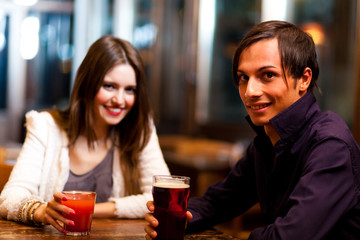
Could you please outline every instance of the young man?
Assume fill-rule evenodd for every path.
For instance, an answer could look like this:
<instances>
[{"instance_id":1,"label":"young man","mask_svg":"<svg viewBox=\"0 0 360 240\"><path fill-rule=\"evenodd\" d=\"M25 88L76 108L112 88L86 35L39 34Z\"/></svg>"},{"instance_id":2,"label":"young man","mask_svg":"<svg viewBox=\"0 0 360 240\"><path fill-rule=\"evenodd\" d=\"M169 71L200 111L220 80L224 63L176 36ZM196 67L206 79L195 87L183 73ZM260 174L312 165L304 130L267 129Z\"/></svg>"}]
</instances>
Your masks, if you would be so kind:
<instances>
[{"instance_id":1,"label":"young man","mask_svg":"<svg viewBox=\"0 0 360 240\"><path fill-rule=\"evenodd\" d=\"M202 197L189 199L187 232L199 231L231 219L243 213L258 201L267 227L253 229L249 239L310 239L360 239L360 149L343 120L332 112L321 112L312 91L316 84L319 72L313 40L303 31L291 23L279 21L262 22L253 28L241 42L235 54L233 64L233 76L241 98L249 115L247 119L257 135L248 148L243 158L238 161L226 179L211 186ZM157 221L150 212L145 217L149 224L145 228L147 240L157 235L153 228L158 225ZM148 202L148 207L151 212L154 208L152 202Z\"/></svg>"}]
</instances>

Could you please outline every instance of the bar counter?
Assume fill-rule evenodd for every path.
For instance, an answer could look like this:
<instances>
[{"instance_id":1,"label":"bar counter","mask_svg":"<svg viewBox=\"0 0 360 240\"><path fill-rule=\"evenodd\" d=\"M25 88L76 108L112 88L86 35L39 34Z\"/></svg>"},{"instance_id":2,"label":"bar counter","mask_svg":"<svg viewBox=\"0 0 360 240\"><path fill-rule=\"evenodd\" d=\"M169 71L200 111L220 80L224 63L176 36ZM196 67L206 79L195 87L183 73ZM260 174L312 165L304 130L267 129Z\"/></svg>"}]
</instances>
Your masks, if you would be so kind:
<instances>
[{"instance_id":1,"label":"bar counter","mask_svg":"<svg viewBox=\"0 0 360 240\"><path fill-rule=\"evenodd\" d=\"M66 236L56 230L56 229L49 225L41 227L34 227L25 225L18 222L3 220L5 219L0 219L0 239L26 239L30 239L34 240L39 239L79 239L114 239L141 240L145 239L144 227L146 224L146 220L112 219L93 219L91 234L87 236L79 236L75 237L71 236ZM216 230L208 230L201 233L186 235L184 240L205 240L209 239L213 240L224 239L239 239L220 232Z\"/></svg>"}]
</instances>

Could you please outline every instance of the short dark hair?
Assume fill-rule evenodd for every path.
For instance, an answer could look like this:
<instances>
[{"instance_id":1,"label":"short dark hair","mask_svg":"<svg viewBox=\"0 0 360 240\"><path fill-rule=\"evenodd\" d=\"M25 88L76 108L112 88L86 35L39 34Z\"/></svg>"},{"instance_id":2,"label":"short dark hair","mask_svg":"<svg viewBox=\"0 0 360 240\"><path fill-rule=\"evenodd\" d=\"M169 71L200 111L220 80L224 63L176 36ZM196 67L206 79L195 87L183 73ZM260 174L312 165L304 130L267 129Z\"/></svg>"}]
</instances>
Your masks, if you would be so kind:
<instances>
[{"instance_id":1,"label":"short dark hair","mask_svg":"<svg viewBox=\"0 0 360 240\"><path fill-rule=\"evenodd\" d=\"M278 42L283 73L286 81L286 73L290 74L293 78L298 79L302 76L306 67L309 67L312 71L312 79L308 89L313 91L314 85L317 89L318 87L316 83L319 73L319 68L317 60L317 56L314 42L312 37L295 25L291 23L283 21L265 21L267 22L262 22L251 29L241 41L235 53L233 60L233 78L235 85L238 85L238 81L237 70L241 53L247 48L258 41L276 38Z\"/></svg>"}]
</instances>

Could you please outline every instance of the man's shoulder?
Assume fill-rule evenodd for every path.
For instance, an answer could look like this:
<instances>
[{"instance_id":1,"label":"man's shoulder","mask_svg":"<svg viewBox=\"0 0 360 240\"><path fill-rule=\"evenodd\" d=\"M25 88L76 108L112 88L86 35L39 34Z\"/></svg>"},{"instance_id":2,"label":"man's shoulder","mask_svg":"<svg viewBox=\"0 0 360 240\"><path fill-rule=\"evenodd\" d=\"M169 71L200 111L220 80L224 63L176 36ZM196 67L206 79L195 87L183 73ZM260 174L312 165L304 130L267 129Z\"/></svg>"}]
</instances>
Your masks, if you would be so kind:
<instances>
[{"instance_id":1,"label":"man's shoulder","mask_svg":"<svg viewBox=\"0 0 360 240\"><path fill-rule=\"evenodd\" d=\"M321 113L312 123L310 127L309 134L312 140L319 142L323 142L329 140L335 140L344 144L356 151L359 152L359 147L356 142L352 134L350 129L347 124L340 116L335 113L330 111L326 111ZM309 142L314 143L313 141Z\"/></svg>"},{"instance_id":2,"label":"man's shoulder","mask_svg":"<svg viewBox=\"0 0 360 240\"><path fill-rule=\"evenodd\" d=\"M325 111L327 112L321 112L313 121L311 125L312 131L320 138L329 138L327 137L335 138L339 138L343 139L344 138L352 137L351 132L348 126L344 120L338 115L336 113L329 111Z\"/></svg>"}]
</instances>

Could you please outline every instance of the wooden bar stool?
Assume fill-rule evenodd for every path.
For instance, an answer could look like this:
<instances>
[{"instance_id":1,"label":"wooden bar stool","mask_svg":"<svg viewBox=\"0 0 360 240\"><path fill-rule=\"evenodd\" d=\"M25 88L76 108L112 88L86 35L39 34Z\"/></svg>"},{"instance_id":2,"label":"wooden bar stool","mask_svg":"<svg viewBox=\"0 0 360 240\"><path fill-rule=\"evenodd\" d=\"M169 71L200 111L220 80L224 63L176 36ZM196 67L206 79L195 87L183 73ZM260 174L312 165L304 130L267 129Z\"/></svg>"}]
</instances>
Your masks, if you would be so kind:
<instances>
[{"instance_id":1,"label":"wooden bar stool","mask_svg":"<svg viewBox=\"0 0 360 240\"><path fill-rule=\"evenodd\" d=\"M6 163L7 155L7 151L5 147L0 147L0 193L8 180L10 175L13 168L13 165L8 164Z\"/></svg>"}]
</instances>

